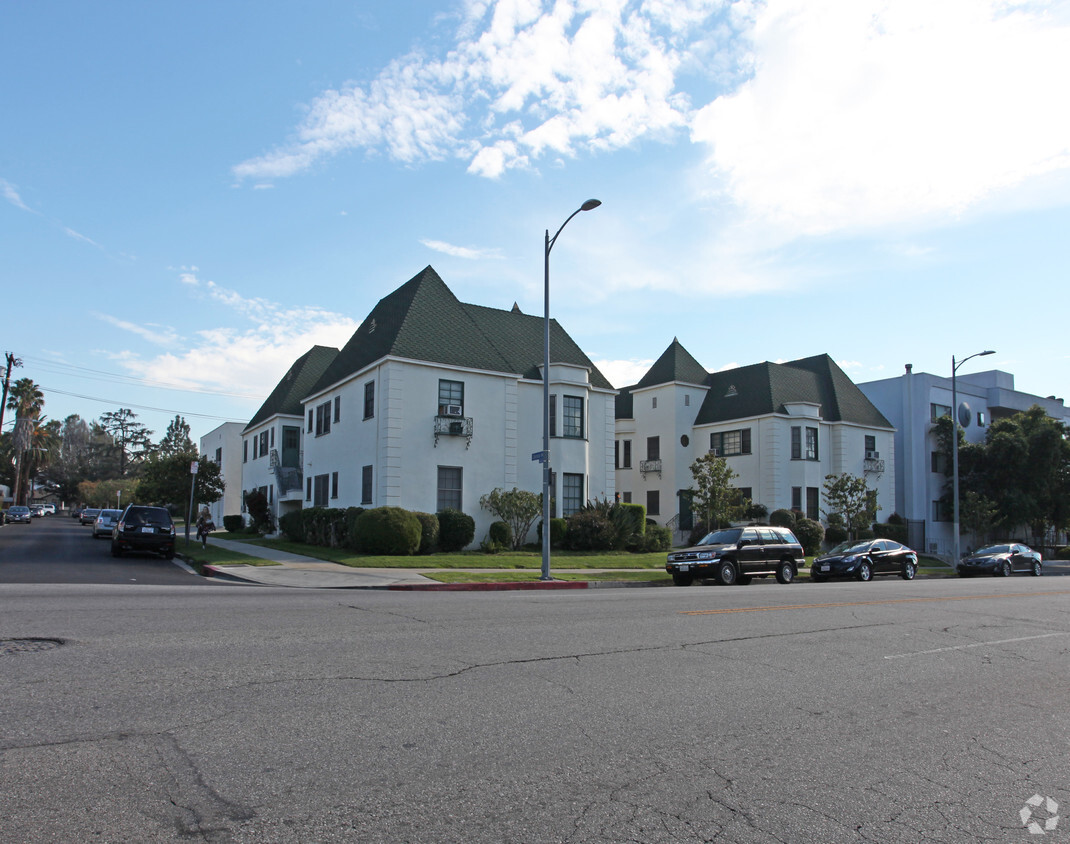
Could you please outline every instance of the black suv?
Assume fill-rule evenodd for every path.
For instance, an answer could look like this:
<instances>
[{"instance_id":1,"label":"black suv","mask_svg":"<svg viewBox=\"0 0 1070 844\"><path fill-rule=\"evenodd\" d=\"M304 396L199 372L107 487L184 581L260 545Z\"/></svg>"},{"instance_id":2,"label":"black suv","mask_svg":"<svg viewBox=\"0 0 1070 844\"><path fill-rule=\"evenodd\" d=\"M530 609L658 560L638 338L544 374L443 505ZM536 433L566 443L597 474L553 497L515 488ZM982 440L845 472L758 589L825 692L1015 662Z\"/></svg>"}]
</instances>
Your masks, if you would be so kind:
<instances>
[{"instance_id":1,"label":"black suv","mask_svg":"<svg viewBox=\"0 0 1070 844\"><path fill-rule=\"evenodd\" d=\"M160 507L130 504L126 508L112 530L111 554L118 558L126 551L149 551L159 553L169 560L175 556L175 529L173 521L167 509Z\"/></svg>"},{"instance_id":2,"label":"black suv","mask_svg":"<svg viewBox=\"0 0 1070 844\"><path fill-rule=\"evenodd\" d=\"M667 554L666 570L678 586L689 586L696 577L714 577L718 583L725 585L750 583L753 576L775 575L778 582L786 584L793 581L804 558L803 549L794 534L786 528L765 526L750 526L718 530L707 535L695 546Z\"/></svg>"}]
</instances>

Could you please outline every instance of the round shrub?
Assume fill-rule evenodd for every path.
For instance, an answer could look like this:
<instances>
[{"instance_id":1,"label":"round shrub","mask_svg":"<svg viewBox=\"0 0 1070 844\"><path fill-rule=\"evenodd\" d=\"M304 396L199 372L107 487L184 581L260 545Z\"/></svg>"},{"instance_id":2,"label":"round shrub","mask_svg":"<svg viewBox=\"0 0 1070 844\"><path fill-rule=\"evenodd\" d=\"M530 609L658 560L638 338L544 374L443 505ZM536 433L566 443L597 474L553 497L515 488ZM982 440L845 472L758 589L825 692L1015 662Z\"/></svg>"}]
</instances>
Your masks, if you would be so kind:
<instances>
[{"instance_id":1,"label":"round shrub","mask_svg":"<svg viewBox=\"0 0 1070 844\"><path fill-rule=\"evenodd\" d=\"M552 549L556 549L565 547L567 542L568 524L567 520L563 518L551 518L550 523L551 529L550 540ZM542 537L542 523L540 521L536 528L537 538L537 544L541 549Z\"/></svg>"},{"instance_id":2,"label":"round shrub","mask_svg":"<svg viewBox=\"0 0 1070 844\"><path fill-rule=\"evenodd\" d=\"M472 517L460 511L448 508L437 513L439 524L439 544L442 551L449 552L460 551L472 543L475 533L475 523Z\"/></svg>"},{"instance_id":3,"label":"round shrub","mask_svg":"<svg viewBox=\"0 0 1070 844\"><path fill-rule=\"evenodd\" d=\"M655 525L647 528L639 547L642 552L654 552L667 551L671 548L672 540L672 532L670 528Z\"/></svg>"},{"instance_id":4,"label":"round shrub","mask_svg":"<svg viewBox=\"0 0 1070 844\"><path fill-rule=\"evenodd\" d=\"M894 512L887 518L887 524L900 525L906 524L902 516L895 512Z\"/></svg>"},{"instance_id":5,"label":"round shrub","mask_svg":"<svg viewBox=\"0 0 1070 844\"><path fill-rule=\"evenodd\" d=\"M581 510L567 518L567 546L573 550L612 550L618 534L617 527L605 512L592 508Z\"/></svg>"},{"instance_id":6,"label":"round shrub","mask_svg":"<svg viewBox=\"0 0 1070 844\"><path fill-rule=\"evenodd\" d=\"M491 542L502 548L511 548L513 541L512 525L504 521L500 520L492 523L489 529L489 538Z\"/></svg>"},{"instance_id":7,"label":"round shrub","mask_svg":"<svg viewBox=\"0 0 1070 844\"><path fill-rule=\"evenodd\" d=\"M419 547L421 532L420 522L414 514L399 507L385 506L364 511L356 521L356 542L359 552L367 554L398 555L410 555L415 553Z\"/></svg>"},{"instance_id":8,"label":"round shrub","mask_svg":"<svg viewBox=\"0 0 1070 844\"><path fill-rule=\"evenodd\" d=\"M825 529L820 523L803 517L796 522L794 532L803 547L805 555L811 556L820 552L821 544L825 536Z\"/></svg>"},{"instance_id":9,"label":"round shrub","mask_svg":"<svg viewBox=\"0 0 1070 844\"><path fill-rule=\"evenodd\" d=\"M825 530L825 542L835 545L846 541L847 537L847 532L841 525L831 524Z\"/></svg>"},{"instance_id":10,"label":"round shrub","mask_svg":"<svg viewBox=\"0 0 1070 844\"><path fill-rule=\"evenodd\" d=\"M769 516L769 521L771 525L793 529L796 524L796 514L794 511L785 509L778 509L771 512Z\"/></svg>"},{"instance_id":11,"label":"round shrub","mask_svg":"<svg viewBox=\"0 0 1070 844\"><path fill-rule=\"evenodd\" d=\"M243 517L239 514L237 515L225 515L223 518L223 525L225 530L229 532L237 532L243 529L244 523Z\"/></svg>"},{"instance_id":12,"label":"round shrub","mask_svg":"<svg viewBox=\"0 0 1070 844\"><path fill-rule=\"evenodd\" d=\"M439 522L438 517L433 514L422 512L414 512L421 525L421 536L420 545L418 553L424 555L433 553L438 550L439 540Z\"/></svg>"}]
</instances>

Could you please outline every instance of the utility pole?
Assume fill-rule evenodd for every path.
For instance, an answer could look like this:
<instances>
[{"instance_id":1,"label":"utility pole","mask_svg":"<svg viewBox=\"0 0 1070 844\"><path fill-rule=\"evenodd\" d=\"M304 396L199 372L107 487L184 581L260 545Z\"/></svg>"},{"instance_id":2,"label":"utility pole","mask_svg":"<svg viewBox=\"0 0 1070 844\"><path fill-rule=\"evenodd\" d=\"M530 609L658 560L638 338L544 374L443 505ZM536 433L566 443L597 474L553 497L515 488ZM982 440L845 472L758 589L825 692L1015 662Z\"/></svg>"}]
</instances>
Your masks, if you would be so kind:
<instances>
[{"instance_id":1,"label":"utility pole","mask_svg":"<svg viewBox=\"0 0 1070 844\"><path fill-rule=\"evenodd\" d=\"M2 387L2 401L0 401L0 432L2 432L3 420L9 389L11 371L13 367L21 367L23 362L11 353L5 353L6 359L6 371Z\"/></svg>"}]
</instances>

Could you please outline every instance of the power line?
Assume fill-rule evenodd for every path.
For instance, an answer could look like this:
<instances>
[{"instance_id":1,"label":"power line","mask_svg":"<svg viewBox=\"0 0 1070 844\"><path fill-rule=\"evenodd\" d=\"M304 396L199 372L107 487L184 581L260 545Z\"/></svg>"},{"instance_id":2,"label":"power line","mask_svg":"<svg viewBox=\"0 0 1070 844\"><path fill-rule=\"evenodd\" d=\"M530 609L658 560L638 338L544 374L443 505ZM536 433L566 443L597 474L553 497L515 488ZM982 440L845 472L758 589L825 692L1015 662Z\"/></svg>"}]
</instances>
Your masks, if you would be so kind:
<instances>
[{"instance_id":1,"label":"power line","mask_svg":"<svg viewBox=\"0 0 1070 844\"><path fill-rule=\"evenodd\" d=\"M110 383L132 384L156 387L177 392L183 392L200 395L209 395L232 398L250 399L262 401L266 398L262 395L243 394L216 390L182 387L171 383L105 371L92 367L85 367L49 360L29 357L24 359L45 372L76 375L80 378L103 381Z\"/></svg>"},{"instance_id":2,"label":"power line","mask_svg":"<svg viewBox=\"0 0 1070 844\"><path fill-rule=\"evenodd\" d=\"M184 417L190 417L229 422L236 422L243 423L249 421L245 419L239 419L214 415L141 405L84 395L46 387L41 384L40 389L44 392L49 392L90 401L94 401L117 406L149 411L180 415Z\"/></svg>"}]
</instances>

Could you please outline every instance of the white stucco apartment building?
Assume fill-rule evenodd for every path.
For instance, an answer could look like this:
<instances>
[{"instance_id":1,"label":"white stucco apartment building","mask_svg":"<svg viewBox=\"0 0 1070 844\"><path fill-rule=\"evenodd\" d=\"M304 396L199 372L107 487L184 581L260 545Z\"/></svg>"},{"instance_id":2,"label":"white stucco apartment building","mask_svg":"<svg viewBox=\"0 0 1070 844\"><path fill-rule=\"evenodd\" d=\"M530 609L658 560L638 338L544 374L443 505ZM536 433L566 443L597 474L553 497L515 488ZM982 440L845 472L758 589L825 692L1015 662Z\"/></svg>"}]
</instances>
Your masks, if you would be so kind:
<instances>
[{"instance_id":1,"label":"white stucco apartment building","mask_svg":"<svg viewBox=\"0 0 1070 844\"><path fill-rule=\"evenodd\" d=\"M258 414L244 431L249 450L242 488L270 487L273 477L271 452L295 424L300 425L300 492L288 488L278 513L288 506L369 507L392 505L432 514L450 506L475 518L477 545L496 517L480 508L479 498L497 488L542 492L542 468L531 456L542 449L543 360L543 317L522 314L517 307L505 310L461 303L430 266L379 302L344 347L303 392L300 416L272 411ZM566 515L593 498L614 497L613 439L615 390L556 321L551 321L550 391L552 414L550 455L555 515Z\"/></svg>"},{"instance_id":2,"label":"white stucco apartment building","mask_svg":"<svg viewBox=\"0 0 1070 844\"><path fill-rule=\"evenodd\" d=\"M225 484L224 496L218 501L210 504L197 503L198 513L201 506L208 506L214 523L221 529L223 525L222 516L239 514L242 508L241 473L242 423L227 421L200 438L199 445L199 454L202 460L210 460L218 464L221 476Z\"/></svg>"},{"instance_id":3,"label":"white stucco apartment building","mask_svg":"<svg viewBox=\"0 0 1070 844\"><path fill-rule=\"evenodd\" d=\"M714 373L705 370L676 339L637 384L621 390L616 403L616 484L623 500L646 505L648 516L679 531L689 530L692 522L688 489L694 485L689 465L710 451L723 457L738 476L733 483L745 497L770 509L795 509L816 520L824 520L823 486L827 475L850 474L863 477L877 496L878 519L884 520L893 512L895 497L895 429L826 354L783 364L766 362Z\"/></svg>"}]
</instances>

